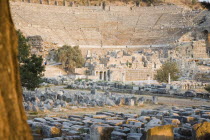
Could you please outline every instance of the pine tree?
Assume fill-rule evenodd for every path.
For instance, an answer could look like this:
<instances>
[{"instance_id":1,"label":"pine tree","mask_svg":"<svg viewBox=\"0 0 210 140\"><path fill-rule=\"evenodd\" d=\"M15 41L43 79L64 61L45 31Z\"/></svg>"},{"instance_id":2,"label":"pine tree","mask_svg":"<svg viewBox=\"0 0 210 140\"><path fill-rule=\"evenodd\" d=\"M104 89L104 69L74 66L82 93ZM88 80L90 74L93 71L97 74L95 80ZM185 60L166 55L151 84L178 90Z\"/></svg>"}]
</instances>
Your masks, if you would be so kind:
<instances>
[{"instance_id":1,"label":"pine tree","mask_svg":"<svg viewBox=\"0 0 210 140\"><path fill-rule=\"evenodd\" d=\"M41 79L43 75L42 73L44 72L43 60L41 56L37 56L33 54L32 56L30 53L30 46L28 45L28 41L23 35L20 31L17 31L18 39L18 48L19 52L18 57L20 69L21 83L22 86L25 87L30 90L34 90L35 88L39 87L39 86L42 81Z\"/></svg>"}]
</instances>

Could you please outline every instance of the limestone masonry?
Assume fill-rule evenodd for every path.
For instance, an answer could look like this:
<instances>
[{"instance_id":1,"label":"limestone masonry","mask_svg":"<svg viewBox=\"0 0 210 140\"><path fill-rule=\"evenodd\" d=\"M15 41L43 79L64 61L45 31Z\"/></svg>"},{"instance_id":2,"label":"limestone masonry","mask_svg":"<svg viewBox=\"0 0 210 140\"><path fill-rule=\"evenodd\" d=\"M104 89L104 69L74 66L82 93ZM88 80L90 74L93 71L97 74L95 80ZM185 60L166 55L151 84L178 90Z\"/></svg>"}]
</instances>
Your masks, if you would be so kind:
<instances>
[{"instance_id":1,"label":"limestone masonry","mask_svg":"<svg viewBox=\"0 0 210 140\"><path fill-rule=\"evenodd\" d=\"M108 9L104 10L99 6L79 7L73 7L50 5L39 4L23 2L11 2L12 13L16 28L20 29L28 36L40 35L46 41L56 43L60 45L68 44L69 45L89 45L93 46L116 45L136 45L165 44L172 43L180 38L184 34L196 26L194 22L200 18L206 11L193 11L172 5L170 6L167 5L151 7L135 7L131 8L126 6L110 6Z\"/></svg>"},{"instance_id":2,"label":"limestone masonry","mask_svg":"<svg viewBox=\"0 0 210 140\"><path fill-rule=\"evenodd\" d=\"M124 82L129 81L154 80L154 76L163 63L169 60L176 62L181 70L181 79L196 80L198 74L208 74L210 70L208 66L210 62L209 56L210 50L210 33L210 12L206 10L193 10L174 5L165 5L145 7L113 6L107 5L105 9L100 6L75 6L67 4L60 4L56 2L48 4L43 1L35 1L11 2L12 16L17 29L20 29L28 38L32 47L32 52L43 56L47 62L54 61L53 51L64 45L79 46L86 61L84 67L75 69L76 78L85 78L97 80L112 81L120 81Z\"/></svg>"}]
</instances>

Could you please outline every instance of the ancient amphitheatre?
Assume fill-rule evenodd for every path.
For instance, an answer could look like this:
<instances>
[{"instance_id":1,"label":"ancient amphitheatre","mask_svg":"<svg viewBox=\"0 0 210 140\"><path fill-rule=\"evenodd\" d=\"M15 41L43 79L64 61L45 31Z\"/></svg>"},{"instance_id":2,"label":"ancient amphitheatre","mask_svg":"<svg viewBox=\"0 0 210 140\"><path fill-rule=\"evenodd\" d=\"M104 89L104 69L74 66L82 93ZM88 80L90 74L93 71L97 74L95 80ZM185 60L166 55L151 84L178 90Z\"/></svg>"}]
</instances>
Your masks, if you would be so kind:
<instances>
[{"instance_id":1,"label":"ancient amphitheatre","mask_svg":"<svg viewBox=\"0 0 210 140\"><path fill-rule=\"evenodd\" d=\"M82 140L116 140L120 139L127 140L152 140L165 139L169 140L174 139L178 140L199 139L208 139L210 132L202 127L209 127L210 93L203 93L203 89L209 82L196 79L198 74L203 73L208 74L210 70L208 65L210 61L209 56L210 52L209 47L209 33L210 13L205 9L192 9L186 6L173 4L164 4L148 6L136 6L132 3L116 5L117 4L106 4L105 10L99 2L91 2L85 6L77 2L63 1L26 0L20 1L16 0L15 2L10 1L12 16L16 29L20 29L29 39L35 54L39 54L48 59L48 53L64 45L79 46L86 61L84 67L80 68L75 68L75 72L80 76L77 80L56 69L55 70L60 76L55 77L54 73L45 78L41 88L37 88L35 91L23 90L24 100L23 104L28 116L28 123L31 128L34 139L57 140L71 140L75 139ZM152 84L156 71L169 59L177 63L181 71L181 80L166 83ZM198 92L192 95L184 91L193 89ZM54 62L47 67L48 72L54 68ZM90 75L84 74L89 69ZM138 81L144 82L142 83L132 83ZM127 66L128 62L132 66ZM133 82L129 84L125 82Z\"/></svg>"},{"instance_id":2,"label":"ancient amphitheatre","mask_svg":"<svg viewBox=\"0 0 210 140\"><path fill-rule=\"evenodd\" d=\"M71 5L72 2L66 1L59 2L55 1L35 1L15 2L11 2L12 13L16 28L21 30L25 35L34 38L32 45L36 53L47 57L48 52L64 45L69 45L73 46L78 45L81 49L84 56L97 57L91 63L96 61L97 65L105 65L99 61L99 57L104 57L111 51L124 51L129 52L142 51L144 54L137 57L146 57L153 49L152 61L148 60L142 61L142 59L133 71L134 67L123 72L121 67L123 63L127 62L132 63L140 60L133 60L126 58L120 63L120 67L104 66L97 68L94 63L94 68L86 67L82 69L75 69L75 72L83 76L87 70L91 73L88 79L112 79L116 81L135 81L140 80L153 79L157 68L161 66L160 62L155 60L165 61L169 58L169 54L172 54L171 58L177 60L180 67L183 67L191 68L193 66L192 61L199 59L207 58L206 54L208 54L208 35L209 25L208 12L202 9L192 10L188 7L170 4L163 4L158 6L142 7L138 7L130 5L122 6L118 6L111 4L102 9L102 6L79 6L76 3ZM180 46L186 50L186 53L183 52L171 51ZM41 36L41 45L35 46L40 40L36 40L36 36ZM116 78L110 78L111 72L115 75L119 75ZM194 49L189 48L193 42ZM191 55L192 59L191 59L186 55ZM209 68L204 67L204 71ZM151 67L155 70L150 71ZM146 63L150 64L145 67ZM112 59L109 63L113 63ZM116 74L120 72L124 74ZM183 66L183 63L188 63ZM138 75L136 79L134 76ZM176 56L182 54L182 56ZM183 58L188 60L183 60Z\"/></svg>"},{"instance_id":3,"label":"ancient amphitheatre","mask_svg":"<svg viewBox=\"0 0 210 140\"><path fill-rule=\"evenodd\" d=\"M92 46L97 48L102 46L106 47L123 46L134 47L140 45L158 45L174 43L177 40L183 35L190 30L196 28L195 23L201 19L206 13L205 11L199 10L192 11L186 8L173 5L166 5L151 7L133 7L132 9L128 6L107 6L104 11L100 6L91 6L87 7L83 6L77 7L60 6L30 3L14 2L16 3L11 3L13 18L17 28L22 30L27 36L37 35L41 35L44 41L55 43L62 45L66 44L71 45L84 45L84 47Z\"/></svg>"}]
</instances>

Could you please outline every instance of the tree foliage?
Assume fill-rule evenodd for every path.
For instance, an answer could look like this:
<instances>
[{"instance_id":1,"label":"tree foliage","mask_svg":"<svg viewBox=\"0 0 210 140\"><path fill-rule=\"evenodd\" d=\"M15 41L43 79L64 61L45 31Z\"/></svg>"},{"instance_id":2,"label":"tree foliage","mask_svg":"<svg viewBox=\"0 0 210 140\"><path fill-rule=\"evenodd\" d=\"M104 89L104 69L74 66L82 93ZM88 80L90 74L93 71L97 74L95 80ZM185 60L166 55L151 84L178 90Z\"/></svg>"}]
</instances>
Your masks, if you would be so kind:
<instances>
[{"instance_id":1,"label":"tree foliage","mask_svg":"<svg viewBox=\"0 0 210 140\"><path fill-rule=\"evenodd\" d=\"M202 1L204 2L200 2L203 7L209 10L210 10L210 3L208 2Z\"/></svg>"},{"instance_id":2,"label":"tree foliage","mask_svg":"<svg viewBox=\"0 0 210 140\"><path fill-rule=\"evenodd\" d=\"M84 63L84 59L82 55L81 51L78 46L71 47L71 46L64 45L63 47L58 49L57 51L57 55L56 56L57 61L61 62L63 67L66 71L71 71L71 73L73 69L77 67L78 68L82 67Z\"/></svg>"},{"instance_id":3,"label":"tree foliage","mask_svg":"<svg viewBox=\"0 0 210 140\"><path fill-rule=\"evenodd\" d=\"M157 70L157 74L155 75L155 79L160 82L164 82L167 83L168 81L168 77L170 72L170 76L172 81L175 81L179 78L178 73L179 75L179 70L177 64L174 62L167 61L167 62L163 64L159 70Z\"/></svg>"},{"instance_id":4,"label":"tree foliage","mask_svg":"<svg viewBox=\"0 0 210 140\"><path fill-rule=\"evenodd\" d=\"M20 31L17 31L18 39L18 48L19 52L18 57L20 69L21 84L24 88L25 87L30 90L34 90L35 88L39 87L39 85L42 81L41 79L43 75L44 70L44 66L41 64L43 64L43 60L41 56L37 56L33 54L31 56L30 51L30 46L28 45L28 41L23 35Z\"/></svg>"},{"instance_id":5,"label":"tree foliage","mask_svg":"<svg viewBox=\"0 0 210 140\"><path fill-rule=\"evenodd\" d=\"M30 47L27 43L28 41L29 40L25 38L20 30L17 31L18 39L18 53L19 51L18 55L18 59L21 64L25 59L27 59L29 57L30 53Z\"/></svg>"}]
</instances>

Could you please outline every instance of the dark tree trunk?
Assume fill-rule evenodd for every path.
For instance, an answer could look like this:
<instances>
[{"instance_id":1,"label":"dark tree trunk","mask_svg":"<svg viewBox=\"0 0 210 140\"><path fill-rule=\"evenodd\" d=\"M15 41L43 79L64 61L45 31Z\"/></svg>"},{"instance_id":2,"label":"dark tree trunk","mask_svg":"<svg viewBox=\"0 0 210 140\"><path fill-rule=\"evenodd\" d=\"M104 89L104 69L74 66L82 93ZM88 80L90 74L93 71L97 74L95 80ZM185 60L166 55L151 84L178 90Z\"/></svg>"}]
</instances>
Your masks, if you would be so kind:
<instances>
[{"instance_id":1,"label":"dark tree trunk","mask_svg":"<svg viewBox=\"0 0 210 140\"><path fill-rule=\"evenodd\" d=\"M17 42L16 31L15 31L10 12L9 4L8 0L0 0L0 140L31 140L32 138L30 132L29 126L28 126L26 121L26 117L22 103L22 89L21 91L19 72L17 58Z\"/></svg>"}]
</instances>

